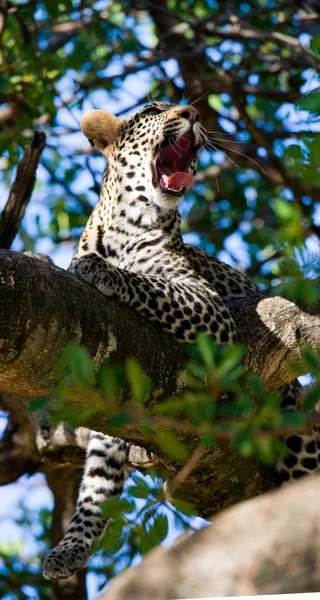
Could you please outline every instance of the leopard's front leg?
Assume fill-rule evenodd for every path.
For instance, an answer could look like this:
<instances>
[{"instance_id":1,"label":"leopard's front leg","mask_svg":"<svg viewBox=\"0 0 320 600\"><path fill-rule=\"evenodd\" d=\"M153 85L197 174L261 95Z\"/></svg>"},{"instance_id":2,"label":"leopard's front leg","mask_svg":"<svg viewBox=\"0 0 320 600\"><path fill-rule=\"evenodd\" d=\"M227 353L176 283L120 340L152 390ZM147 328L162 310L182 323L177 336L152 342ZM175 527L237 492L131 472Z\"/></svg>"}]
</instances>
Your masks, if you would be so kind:
<instances>
[{"instance_id":1,"label":"leopard's front leg","mask_svg":"<svg viewBox=\"0 0 320 600\"><path fill-rule=\"evenodd\" d=\"M211 287L193 273L184 279L175 278L170 281L155 277L130 272L112 265L96 254L91 253L74 260L70 266L70 270L98 289L102 293L109 297L113 297L127 304L149 319L156 322L176 339L181 342L193 342L198 332L204 331L214 336L218 343L230 343L234 341L234 327L232 318L223 301Z\"/></svg>"}]
</instances>

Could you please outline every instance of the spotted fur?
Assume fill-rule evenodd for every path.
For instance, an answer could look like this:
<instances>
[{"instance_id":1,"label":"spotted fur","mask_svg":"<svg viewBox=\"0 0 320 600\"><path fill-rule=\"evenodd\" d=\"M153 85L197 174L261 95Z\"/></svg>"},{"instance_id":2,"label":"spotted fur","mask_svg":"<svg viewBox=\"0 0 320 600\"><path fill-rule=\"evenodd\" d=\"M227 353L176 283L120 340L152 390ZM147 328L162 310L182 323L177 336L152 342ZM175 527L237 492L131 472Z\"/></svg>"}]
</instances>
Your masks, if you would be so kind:
<instances>
[{"instance_id":1,"label":"spotted fur","mask_svg":"<svg viewBox=\"0 0 320 600\"><path fill-rule=\"evenodd\" d=\"M100 200L92 214L84 231L70 269L104 294L128 305L172 335L176 340L192 342L200 331L207 331L220 343L232 343L234 339L234 322L223 299L238 298L257 293L257 288L241 273L201 250L184 244L182 240L177 206L185 190L164 189L159 174L163 167L159 162L163 143L168 142L177 154L185 150L179 143L187 133L193 133L193 143L185 172L195 174L198 153L206 138L198 112L192 107L180 106L157 102L145 107L135 115L119 122L101 111L92 111L87 117L83 129L92 144L102 150L108 161L108 167L104 173ZM47 556L44 566L44 575L49 578L65 578L86 565L94 544L99 538L106 524L99 510L100 503L109 496L122 493L124 478L124 466L128 452L128 445L117 439L93 433L88 445L86 465L75 514L63 541ZM284 480L319 470L319 433L315 430L311 436L303 435L290 436L286 440L290 455L279 462L278 468ZM294 409L299 406L301 389L297 381L284 387L282 405ZM177 161L183 165L183 155Z\"/></svg>"}]
</instances>

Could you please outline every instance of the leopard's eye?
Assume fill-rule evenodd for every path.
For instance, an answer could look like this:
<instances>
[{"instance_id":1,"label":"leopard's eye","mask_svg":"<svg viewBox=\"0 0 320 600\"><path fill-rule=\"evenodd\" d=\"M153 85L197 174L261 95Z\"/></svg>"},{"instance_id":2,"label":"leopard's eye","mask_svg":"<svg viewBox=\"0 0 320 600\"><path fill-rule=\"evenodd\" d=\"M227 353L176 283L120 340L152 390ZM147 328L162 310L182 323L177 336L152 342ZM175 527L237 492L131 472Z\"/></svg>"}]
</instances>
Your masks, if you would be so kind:
<instances>
[{"instance_id":1,"label":"leopard's eye","mask_svg":"<svg viewBox=\"0 0 320 600\"><path fill-rule=\"evenodd\" d=\"M141 114L144 116L147 115L157 115L161 113L163 111L153 106L148 106L150 107L146 107Z\"/></svg>"}]
</instances>

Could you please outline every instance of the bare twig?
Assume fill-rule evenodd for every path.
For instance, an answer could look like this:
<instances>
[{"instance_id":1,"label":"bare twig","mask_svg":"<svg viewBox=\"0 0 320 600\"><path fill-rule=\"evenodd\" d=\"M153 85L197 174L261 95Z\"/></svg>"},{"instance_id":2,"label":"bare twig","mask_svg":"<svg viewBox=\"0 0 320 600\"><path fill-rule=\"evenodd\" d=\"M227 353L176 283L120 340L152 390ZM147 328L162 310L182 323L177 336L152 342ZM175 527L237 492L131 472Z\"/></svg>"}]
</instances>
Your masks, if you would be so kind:
<instances>
[{"instance_id":1,"label":"bare twig","mask_svg":"<svg viewBox=\"0 0 320 600\"><path fill-rule=\"evenodd\" d=\"M197 467L201 459L207 451L201 443L195 449L189 459L181 469L171 480L167 480L164 485L164 492L167 499L171 501L171 498L174 494L177 489L182 485L189 476L193 470Z\"/></svg>"}]
</instances>

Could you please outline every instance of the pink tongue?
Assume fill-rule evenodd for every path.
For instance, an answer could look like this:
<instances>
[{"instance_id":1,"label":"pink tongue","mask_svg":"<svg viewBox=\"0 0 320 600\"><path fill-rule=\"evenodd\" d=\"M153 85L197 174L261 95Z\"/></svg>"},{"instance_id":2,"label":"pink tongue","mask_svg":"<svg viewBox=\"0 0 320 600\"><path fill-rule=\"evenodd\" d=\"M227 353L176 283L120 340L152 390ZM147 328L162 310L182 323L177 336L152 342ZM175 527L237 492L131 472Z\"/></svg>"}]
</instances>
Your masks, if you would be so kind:
<instances>
[{"instance_id":1,"label":"pink tongue","mask_svg":"<svg viewBox=\"0 0 320 600\"><path fill-rule=\"evenodd\" d=\"M169 189L179 190L183 187L188 187L192 184L193 178L193 177L192 173L178 172L176 172L169 177L167 182L166 187L171 188Z\"/></svg>"}]
</instances>

